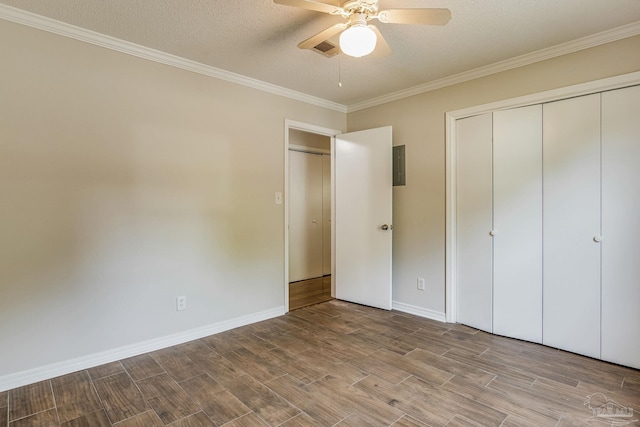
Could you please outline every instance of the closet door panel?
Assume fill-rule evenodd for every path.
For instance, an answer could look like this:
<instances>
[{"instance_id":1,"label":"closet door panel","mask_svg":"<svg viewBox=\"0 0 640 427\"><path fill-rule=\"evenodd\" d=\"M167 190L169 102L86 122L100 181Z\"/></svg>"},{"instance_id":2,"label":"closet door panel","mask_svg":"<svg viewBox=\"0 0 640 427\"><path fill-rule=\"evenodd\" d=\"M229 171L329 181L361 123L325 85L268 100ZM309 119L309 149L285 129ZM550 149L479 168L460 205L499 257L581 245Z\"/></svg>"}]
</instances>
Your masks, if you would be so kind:
<instances>
[{"instance_id":1,"label":"closet door panel","mask_svg":"<svg viewBox=\"0 0 640 427\"><path fill-rule=\"evenodd\" d=\"M323 199L322 206L323 212L322 217L323 249L323 275L331 275L331 229L331 155L322 155L323 169Z\"/></svg>"},{"instance_id":2,"label":"closet door panel","mask_svg":"<svg viewBox=\"0 0 640 427\"><path fill-rule=\"evenodd\" d=\"M535 342L542 343L542 105L534 105L520 108L494 112L493 119L493 169L494 225L495 235L493 239L494 253L493 292L493 333Z\"/></svg>"},{"instance_id":3,"label":"closet door panel","mask_svg":"<svg viewBox=\"0 0 640 427\"><path fill-rule=\"evenodd\" d=\"M456 269L457 279L457 321L488 332L492 332L492 240L489 233L492 228L492 113L457 120L457 219L456 223L457 265Z\"/></svg>"},{"instance_id":4,"label":"closet door panel","mask_svg":"<svg viewBox=\"0 0 640 427\"><path fill-rule=\"evenodd\" d=\"M322 276L323 266L322 239L322 204L323 200L322 165L322 156L314 154L293 151L289 151L289 183L290 201L289 205L290 213L289 248L290 252L289 273L289 281L293 282Z\"/></svg>"},{"instance_id":5,"label":"closet door panel","mask_svg":"<svg viewBox=\"0 0 640 427\"><path fill-rule=\"evenodd\" d=\"M602 226L602 359L636 368L640 368L640 194L640 86L602 93L602 183L603 187Z\"/></svg>"},{"instance_id":6,"label":"closet door panel","mask_svg":"<svg viewBox=\"0 0 640 427\"><path fill-rule=\"evenodd\" d=\"M544 178L543 237L543 284L543 344L594 357L600 357L600 244L594 241L600 233L600 93L551 103L543 105L543 174Z\"/></svg>"}]
</instances>

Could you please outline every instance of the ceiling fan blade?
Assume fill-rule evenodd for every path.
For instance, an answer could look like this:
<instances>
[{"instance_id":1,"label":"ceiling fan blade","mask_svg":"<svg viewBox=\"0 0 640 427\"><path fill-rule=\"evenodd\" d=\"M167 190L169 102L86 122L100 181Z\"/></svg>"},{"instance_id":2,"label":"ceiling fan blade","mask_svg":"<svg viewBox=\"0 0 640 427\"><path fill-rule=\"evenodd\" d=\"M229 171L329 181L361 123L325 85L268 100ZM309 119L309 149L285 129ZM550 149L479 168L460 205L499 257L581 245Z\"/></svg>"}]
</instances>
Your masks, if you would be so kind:
<instances>
[{"instance_id":1,"label":"ceiling fan blade","mask_svg":"<svg viewBox=\"0 0 640 427\"><path fill-rule=\"evenodd\" d=\"M344 30L348 27L348 23L340 23L332 26L305 40L298 44L298 47L302 49L312 49L319 44Z\"/></svg>"},{"instance_id":2,"label":"ceiling fan blade","mask_svg":"<svg viewBox=\"0 0 640 427\"><path fill-rule=\"evenodd\" d=\"M390 47L381 33L377 27L373 25L368 25L368 27L372 29L376 35L377 39L376 46L372 54L373 56L378 57L388 56L392 51Z\"/></svg>"},{"instance_id":3,"label":"ceiling fan blade","mask_svg":"<svg viewBox=\"0 0 640 427\"><path fill-rule=\"evenodd\" d=\"M274 3L284 5L292 6L301 8L311 10L322 12L330 14L341 14L344 10L338 5L332 4L328 4L323 2L312 0L274 0Z\"/></svg>"},{"instance_id":4,"label":"ceiling fan blade","mask_svg":"<svg viewBox=\"0 0 640 427\"><path fill-rule=\"evenodd\" d=\"M431 8L429 9L393 9L380 11L377 17L380 22L387 23L410 24L443 25L445 25L451 18L451 12L449 9L439 8Z\"/></svg>"}]
</instances>

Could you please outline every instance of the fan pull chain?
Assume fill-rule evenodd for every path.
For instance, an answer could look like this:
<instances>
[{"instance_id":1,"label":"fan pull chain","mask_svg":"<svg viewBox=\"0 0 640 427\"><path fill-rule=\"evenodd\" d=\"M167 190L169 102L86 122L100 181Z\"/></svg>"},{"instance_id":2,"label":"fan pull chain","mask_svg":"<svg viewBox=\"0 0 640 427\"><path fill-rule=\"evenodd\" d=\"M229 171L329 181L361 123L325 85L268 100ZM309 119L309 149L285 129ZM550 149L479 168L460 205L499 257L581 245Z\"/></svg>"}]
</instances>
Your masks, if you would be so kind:
<instances>
[{"instance_id":1,"label":"fan pull chain","mask_svg":"<svg viewBox=\"0 0 640 427\"><path fill-rule=\"evenodd\" d=\"M341 89L342 86L341 75L341 58L339 53L338 56L338 85Z\"/></svg>"}]
</instances>

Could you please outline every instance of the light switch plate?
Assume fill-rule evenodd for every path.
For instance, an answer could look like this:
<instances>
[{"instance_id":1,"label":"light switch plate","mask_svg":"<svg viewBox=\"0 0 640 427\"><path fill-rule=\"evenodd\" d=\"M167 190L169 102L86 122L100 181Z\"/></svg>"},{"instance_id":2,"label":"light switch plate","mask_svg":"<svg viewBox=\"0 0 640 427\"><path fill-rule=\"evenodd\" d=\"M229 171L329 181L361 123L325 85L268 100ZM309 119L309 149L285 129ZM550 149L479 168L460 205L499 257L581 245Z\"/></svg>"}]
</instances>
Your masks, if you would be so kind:
<instances>
[{"instance_id":1,"label":"light switch plate","mask_svg":"<svg viewBox=\"0 0 640 427\"><path fill-rule=\"evenodd\" d=\"M186 309L186 296L178 296L176 299L176 309L177 311L181 311Z\"/></svg>"},{"instance_id":2,"label":"light switch plate","mask_svg":"<svg viewBox=\"0 0 640 427\"><path fill-rule=\"evenodd\" d=\"M276 192L275 195L275 204L278 205L282 205L283 201L282 198L282 193L280 192Z\"/></svg>"}]
</instances>

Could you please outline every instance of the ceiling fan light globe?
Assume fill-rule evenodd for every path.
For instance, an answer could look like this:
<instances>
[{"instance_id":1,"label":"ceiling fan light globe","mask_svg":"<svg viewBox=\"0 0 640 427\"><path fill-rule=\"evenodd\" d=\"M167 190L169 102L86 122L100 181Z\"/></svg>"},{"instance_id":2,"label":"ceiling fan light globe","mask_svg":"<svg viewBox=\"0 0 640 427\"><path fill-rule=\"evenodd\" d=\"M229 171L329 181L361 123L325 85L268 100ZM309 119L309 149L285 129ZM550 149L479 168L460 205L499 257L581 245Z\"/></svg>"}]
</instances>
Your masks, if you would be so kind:
<instances>
[{"instance_id":1,"label":"ceiling fan light globe","mask_svg":"<svg viewBox=\"0 0 640 427\"><path fill-rule=\"evenodd\" d=\"M341 51L350 56L357 57L365 56L371 53L375 48L377 40L376 35L370 28L365 25L353 25L341 33L340 38L340 47Z\"/></svg>"}]
</instances>

